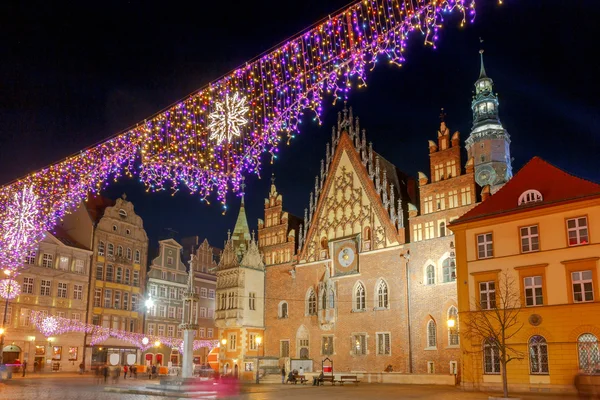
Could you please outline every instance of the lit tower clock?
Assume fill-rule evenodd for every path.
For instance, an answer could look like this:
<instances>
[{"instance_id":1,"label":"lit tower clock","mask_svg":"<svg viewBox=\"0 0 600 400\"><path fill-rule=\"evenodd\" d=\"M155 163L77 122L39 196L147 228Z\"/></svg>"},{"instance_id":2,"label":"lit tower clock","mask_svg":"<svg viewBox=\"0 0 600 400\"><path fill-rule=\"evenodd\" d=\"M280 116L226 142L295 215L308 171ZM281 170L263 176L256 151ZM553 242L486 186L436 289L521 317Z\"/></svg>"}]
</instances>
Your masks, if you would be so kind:
<instances>
[{"instance_id":1,"label":"lit tower clock","mask_svg":"<svg viewBox=\"0 0 600 400\"><path fill-rule=\"evenodd\" d=\"M497 94L493 92L493 81L486 74L483 61L483 50L479 50L481 63L479 79L475 82L475 94L472 101L473 123L472 130L466 142L466 146L469 158L474 157L475 176L476 182L482 187L490 184L492 194L496 191L512 177L512 171L510 151L510 136L500 122L498 110L499 104Z\"/></svg>"}]
</instances>

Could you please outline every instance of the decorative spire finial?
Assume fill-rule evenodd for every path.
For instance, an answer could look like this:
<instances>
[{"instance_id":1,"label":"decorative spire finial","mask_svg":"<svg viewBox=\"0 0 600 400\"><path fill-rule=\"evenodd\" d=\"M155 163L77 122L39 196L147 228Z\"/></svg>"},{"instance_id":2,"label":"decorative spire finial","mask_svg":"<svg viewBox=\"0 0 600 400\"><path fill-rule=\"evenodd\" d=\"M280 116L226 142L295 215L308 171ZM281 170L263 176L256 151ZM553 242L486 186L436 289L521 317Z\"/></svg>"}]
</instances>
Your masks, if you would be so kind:
<instances>
[{"instance_id":1,"label":"decorative spire finial","mask_svg":"<svg viewBox=\"0 0 600 400\"><path fill-rule=\"evenodd\" d=\"M241 177L242 183L240 184L241 192L241 204L243 207L244 203L245 189L246 186L245 181L245 177L243 176Z\"/></svg>"},{"instance_id":2,"label":"decorative spire finial","mask_svg":"<svg viewBox=\"0 0 600 400\"><path fill-rule=\"evenodd\" d=\"M272 173L271 182L272 185L275 185L275 181L276 179L274 173Z\"/></svg>"},{"instance_id":3,"label":"decorative spire finial","mask_svg":"<svg viewBox=\"0 0 600 400\"><path fill-rule=\"evenodd\" d=\"M447 115L445 112L443 107L442 106L440 115L439 117L441 122L445 122L445 118Z\"/></svg>"},{"instance_id":4,"label":"decorative spire finial","mask_svg":"<svg viewBox=\"0 0 600 400\"><path fill-rule=\"evenodd\" d=\"M481 48L479 51L480 57L480 61L481 63L480 68L480 72L479 79L487 78L483 60L483 56L484 50ZM481 44L482 42L483 44L483 39L479 38Z\"/></svg>"}]
</instances>

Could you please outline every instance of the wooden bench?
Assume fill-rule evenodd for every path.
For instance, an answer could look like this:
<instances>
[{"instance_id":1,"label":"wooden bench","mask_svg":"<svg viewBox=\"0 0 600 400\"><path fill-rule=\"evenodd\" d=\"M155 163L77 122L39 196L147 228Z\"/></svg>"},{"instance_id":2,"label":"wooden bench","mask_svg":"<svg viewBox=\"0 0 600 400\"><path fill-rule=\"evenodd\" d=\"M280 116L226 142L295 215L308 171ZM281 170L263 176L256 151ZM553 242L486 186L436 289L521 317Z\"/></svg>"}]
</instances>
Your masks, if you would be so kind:
<instances>
[{"instance_id":1,"label":"wooden bench","mask_svg":"<svg viewBox=\"0 0 600 400\"><path fill-rule=\"evenodd\" d=\"M356 375L342 375L339 380L340 385L342 385L346 382L349 382L357 384L360 382L357 377Z\"/></svg>"},{"instance_id":2,"label":"wooden bench","mask_svg":"<svg viewBox=\"0 0 600 400\"><path fill-rule=\"evenodd\" d=\"M306 384L307 380L305 377L305 375L295 375L295 382L293 383L297 383L299 380L301 384Z\"/></svg>"},{"instance_id":3,"label":"wooden bench","mask_svg":"<svg viewBox=\"0 0 600 400\"><path fill-rule=\"evenodd\" d=\"M320 379L319 383L322 384L325 382L329 382L333 385L335 385L334 375L327 375Z\"/></svg>"}]
</instances>

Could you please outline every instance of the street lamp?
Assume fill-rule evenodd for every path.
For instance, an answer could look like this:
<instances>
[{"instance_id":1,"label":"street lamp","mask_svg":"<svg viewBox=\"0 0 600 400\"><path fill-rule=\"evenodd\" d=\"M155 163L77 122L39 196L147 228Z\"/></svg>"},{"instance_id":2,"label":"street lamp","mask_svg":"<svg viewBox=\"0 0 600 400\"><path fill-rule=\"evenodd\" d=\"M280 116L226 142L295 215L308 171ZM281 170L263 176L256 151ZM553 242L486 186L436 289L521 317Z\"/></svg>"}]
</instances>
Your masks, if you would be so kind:
<instances>
[{"instance_id":1,"label":"street lamp","mask_svg":"<svg viewBox=\"0 0 600 400\"><path fill-rule=\"evenodd\" d=\"M455 320L452 318L447 320L447 324L448 328L452 329L453 328L455 327Z\"/></svg>"},{"instance_id":2,"label":"street lamp","mask_svg":"<svg viewBox=\"0 0 600 400\"><path fill-rule=\"evenodd\" d=\"M258 336L255 338L255 342L257 346L257 356L256 375L256 384L258 384L260 383L259 378L259 366L260 362L259 351L262 340L262 336Z\"/></svg>"},{"instance_id":3,"label":"street lamp","mask_svg":"<svg viewBox=\"0 0 600 400\"><path fill-rule=\"evenodd\" d=\"M19 289L18 284L10 279L11 272L8 268L3 271L7 278L4 287L6 292L2 294L6 299L5 303L4 312L1 328L0 326L0 365L4 364L3 363L3 358L4 338L6 330L5 328L7 321L7 316L8 306L9 300L15 297L19 294Z\"/></svg>"}]
</instances>

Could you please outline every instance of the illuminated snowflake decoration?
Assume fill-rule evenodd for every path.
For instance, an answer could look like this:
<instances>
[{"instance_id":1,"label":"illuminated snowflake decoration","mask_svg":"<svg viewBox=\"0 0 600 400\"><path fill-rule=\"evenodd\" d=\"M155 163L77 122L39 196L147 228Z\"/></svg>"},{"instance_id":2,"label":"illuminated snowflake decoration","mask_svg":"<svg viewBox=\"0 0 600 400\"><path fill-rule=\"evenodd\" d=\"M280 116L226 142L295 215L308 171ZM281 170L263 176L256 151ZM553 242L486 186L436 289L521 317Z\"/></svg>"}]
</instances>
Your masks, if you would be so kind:
<instances>
[{"instance_id":1,"label":"illuminated snowflake decoration","mask_svg":"<svg viewBox=\"0 0 600 400\"><path fill-rule=\"evenodd\" d=\"M11 300L17 297L21 292L21 288L18 282L14 280L10 279L5 279L0 282L0 296L4 299Z\"/></svg>"},{"instance_id":2,"label":"illuminated snowflake decoration","mask_svg":"<svg viewBox=\"0 0 600 400\"><path fill-rule=\"evenodd\" d=\"M1 223L0 240L0 262L4 267L12 271L22 265L25 257L36 245L43 236L43 214L40 208L40 199L34 190L34 185L24 187L21 191L13 194L10 201L5 208L4 218Z\"/></svg>"},{"instance_id":3,"label":"illuminated snowflake decoration","mask_svg":"<svg viewBox=\"0 0 600 400\"><path fill-rule=\"evenodd\" d=\"M216 102L216 110L209 114L209 123L208 128L210 132L209 140L216 140L218 146L226 139L229 143L234 135L240 138L241 132L239 128L249 123L245 116L249 109L247 102L246 97L240 97L236 92L231 98L229 94L226 94L224 102Z\"/></svg>"},{"instance_id":4,"label":"illuminated snowflake decoration","mask_svg":"<svg viewBox=\"0 0 600 400\"><path fill-rule=\"evenodd\" d=\"M42 322L41 330L43 334L47 336L51 335L57 331L59 325L58 320L54 317L46 317Z\"/></svg>"}]
</instances>

